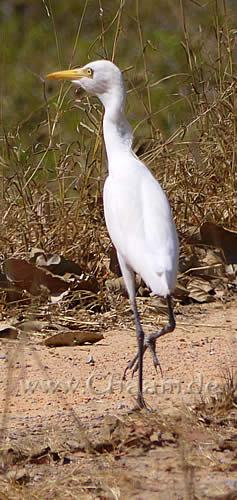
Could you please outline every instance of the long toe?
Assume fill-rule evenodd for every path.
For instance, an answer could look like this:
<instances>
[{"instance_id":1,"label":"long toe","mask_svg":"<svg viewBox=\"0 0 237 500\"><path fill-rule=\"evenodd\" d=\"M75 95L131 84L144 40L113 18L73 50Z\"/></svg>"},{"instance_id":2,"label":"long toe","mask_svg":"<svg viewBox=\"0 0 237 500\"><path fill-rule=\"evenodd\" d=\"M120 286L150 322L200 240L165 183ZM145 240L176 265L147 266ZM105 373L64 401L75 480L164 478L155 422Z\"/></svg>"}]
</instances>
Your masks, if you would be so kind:
<instances>
[{"instance_id":1,"label":"long toe","mask_svg":"<svg viewBox=\"0 0 237 500\"><path fill-rule=\"evenodd\" d=\"M153 356L153 364L155 368L155 369L157 373L157 367L159 368L161 375L162 379L163 377L163 371L158 357L156 353L157 352L154 352L152 358Z\"/></svg>"},{"instance_id":2,"label":"long toe","mask_svg":"<svg viewBox=\"0 0 237 500\"><path fill-rule=\"evenodd\" d=\"M138 369L139 364L138 361L138 352L132 360L128 362L127 366L125 369L123 376L123 380L126 380L126 375L128 370L132 370L132 378ZM146 352L148 345L145 344L143 350L143 356L145 352Z\"/></svg>"},{"instance_id":3,"label":"long toe","mask_svg":"<svg viewBox=\"0 0 237 500\"><path fill-rule=\"evenodd\" d=\"M137 404L138 408L136 409L142 409L147 408L147 406L144 399L142 394L138 393L137 400Z\"/></svg>"},{"instance_id":4,"label":"long toe","mask_svg":"<svg viewBox=\"0 0 237 500\"><path fill-rule=\"evenodd\" d=\"M156 344L155 340L152 339L152 340L148 338L146 342L146 343L151 353L154 367L155 367L156 372L158 367L159 367L160 372L162 377L163 377L163 373L162 369L158 356L156 352Z\"/></svg>"},{"instance_id":5,"label":"long toe","mask_svg":"<svg viewBox=\"0 0 237 500\"><path fill-rule=\"evenodd\" d=\"M123 378L123 380L126 380L126 375L128 370L132 370L132 376L137 371L138 367L138 353L137 353L134 358L130 361L128 362L127 366L124 371ZM136 369L134 370L133 368L135 364Z\"/></svg>"},{"instance_id":6,"label":"long toe","mask_svg":"<svg viewBox=\"0 0 237 500\"><path fill-rule=\"evenodd\" d=\"M139 367L138 359L137 359L133 366L132 373L132 379L134 375L138 370L138 365Z\"/></svg>"}]
</instances>

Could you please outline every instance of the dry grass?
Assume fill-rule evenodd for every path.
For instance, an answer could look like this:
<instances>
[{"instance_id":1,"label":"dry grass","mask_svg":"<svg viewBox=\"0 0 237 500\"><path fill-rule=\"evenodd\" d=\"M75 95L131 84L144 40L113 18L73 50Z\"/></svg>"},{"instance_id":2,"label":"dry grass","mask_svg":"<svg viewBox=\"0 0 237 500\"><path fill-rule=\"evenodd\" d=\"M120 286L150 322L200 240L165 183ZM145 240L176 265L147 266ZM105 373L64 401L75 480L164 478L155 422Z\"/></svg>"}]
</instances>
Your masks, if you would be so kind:
<instances>
[{"instance_id":1,"label":"dry grass","mask_svg":"<svg viewBox=\"0 0 237 500\"><path fill-rule=\"evenodd\" d=\"M219 421L224 417L226 419L226 415L233 416L233 419L237 408L237 376L233 369L227 368L223 375L223 384L220 390L214 395L210 398L204 399L200 401L195 410L199 413L206 422L207 424L211 419Z\"/></svg>"},{"instance_id":2,"label":"dry grass","mask_svg":"<svg viewBox=\"0 0 237 500\"><path fill-rule=\"evenodd\" d=\"M105 161L101 133L101 111L96 102L86 99L78 104L81 109L80 134L78 143L66 144L62 143L63 133L59 128L64 114L77 113L71 100L67 100L68 91L62 87L56 105L51 107L46 97L47 122L40 125L44 127L44 141L36 143L26 150L21 146L24 126L5 137L1 165L2 178L1 187L1 206L3 211L2 251L3 255L27 253L32 246L39 246L50 252L58 252L73 258L101 278L102 262L108 248L108 240L104 225L101 195L103 183L106 174ZM139 147L138 152L152 169L168 193L173 209L177 225L181 235L191 226L199 227L203 221L211 220L236 229L236 164L236 130L235 125L236 103L236 79L234 75L234 35L227 25L222 26L223 33L220 39L216 30L216 46L212 53L218 53L221 61L206 61L205 47L199 49L200 53L195 53L188 33L183 10L184 46L187 56L190 81L183 98L187 100L192 111L192 120L180 127L167 138L162 137L156 123L156 111L152 110L150 93L153 88L147 78L147 63L137 1L137 18L141 48L144 59L144 92L140 89L145 110L143 123L150 129L150 139ZM119 42L117 34L122 22L118 13L113 55ZM136 88L131 80L131 88L134 92ZM48 139L45 132L48 127Z\"/></svg>"}]
</instances>

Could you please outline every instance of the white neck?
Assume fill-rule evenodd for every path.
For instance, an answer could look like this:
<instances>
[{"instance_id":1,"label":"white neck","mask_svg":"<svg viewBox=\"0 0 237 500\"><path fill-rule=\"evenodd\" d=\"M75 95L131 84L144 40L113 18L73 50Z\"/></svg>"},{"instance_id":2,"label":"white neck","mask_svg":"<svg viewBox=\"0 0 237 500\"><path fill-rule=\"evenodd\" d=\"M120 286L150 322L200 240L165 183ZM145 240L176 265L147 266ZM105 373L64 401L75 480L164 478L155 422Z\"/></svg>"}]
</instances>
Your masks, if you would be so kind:
<instances>
[{"instance_id":1,"label":"white neck","mask_svg":"<svg viewBox=\"0 0 237 500\"><path fill-rule=\"evenodd\" d=\"M124 152L131 152L133 137L133 133L124 113L125 96L125 92L123 88L119 87L114 89L112 93L107 93L99 96L99 97L105 108L105 112L103 122L103 130L104 138L108 161L108 168L111 170L113 162L117 157L120 154Z\"/></svg>"}]
</instances>

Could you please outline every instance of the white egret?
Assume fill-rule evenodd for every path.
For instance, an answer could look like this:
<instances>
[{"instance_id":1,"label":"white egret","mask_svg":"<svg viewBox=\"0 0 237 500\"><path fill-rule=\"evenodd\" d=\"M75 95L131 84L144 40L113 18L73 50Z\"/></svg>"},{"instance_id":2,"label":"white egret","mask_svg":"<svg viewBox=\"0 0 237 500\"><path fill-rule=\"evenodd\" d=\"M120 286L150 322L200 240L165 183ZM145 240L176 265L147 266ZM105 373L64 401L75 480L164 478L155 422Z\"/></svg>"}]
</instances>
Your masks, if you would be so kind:
<instances>
[{"instance_id":1,"label":"white egret","mask_svg":"<svg viewBox=\"0 0 237 500\"><path fill-rule=\"evenodd\" d=\"M122 74L118 67L108 60L99 60L87 64L83 67L50 73L46 78L50 79L69 80L89 93L97 96L104 106L103 131L108 163L109 174L104 184L104 209L106 224L112 241L117 251L118 259L128 293L135 320L138 349L137 354L125 369L132 369L134 373L138 368L138 385L137 402L140 409L146 405L143 396L143 355L147 348L151 351L154 367L160 366L155 347L158 338L175 329L175 319L172 306L171 295L175 287L177 271L178 255L178 241L169 203L165 194L160 185L146 166L135 155L132 150L133 133L124 113L125 99L125 88ZM168 324L159 331L145 337L138 312L136 301L134 273L138 273L153 293L166 298L168 307Z\"/></svg>"}]
</instances>

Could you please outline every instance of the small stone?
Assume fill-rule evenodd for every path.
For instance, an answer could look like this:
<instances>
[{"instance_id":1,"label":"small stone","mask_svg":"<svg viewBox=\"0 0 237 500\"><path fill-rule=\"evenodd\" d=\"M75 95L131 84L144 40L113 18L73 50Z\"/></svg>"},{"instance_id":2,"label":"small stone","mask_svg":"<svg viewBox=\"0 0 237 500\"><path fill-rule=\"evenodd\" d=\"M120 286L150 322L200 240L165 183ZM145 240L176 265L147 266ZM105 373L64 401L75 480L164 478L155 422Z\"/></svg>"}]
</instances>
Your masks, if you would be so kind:
<instances>
[{"instance_id":1,"label":"small stone","mask_svg":"<svg viewBox=\"0 0 237 500\"><path fill-rule=\"evenodd\" d=\"M95 362L92 355L89 355L87 360L86 363L87 364L89 364L93 366L95 365Z\"/></svg>"}]
</instances>

